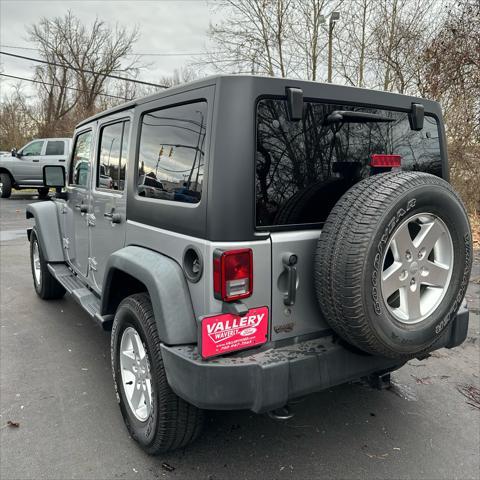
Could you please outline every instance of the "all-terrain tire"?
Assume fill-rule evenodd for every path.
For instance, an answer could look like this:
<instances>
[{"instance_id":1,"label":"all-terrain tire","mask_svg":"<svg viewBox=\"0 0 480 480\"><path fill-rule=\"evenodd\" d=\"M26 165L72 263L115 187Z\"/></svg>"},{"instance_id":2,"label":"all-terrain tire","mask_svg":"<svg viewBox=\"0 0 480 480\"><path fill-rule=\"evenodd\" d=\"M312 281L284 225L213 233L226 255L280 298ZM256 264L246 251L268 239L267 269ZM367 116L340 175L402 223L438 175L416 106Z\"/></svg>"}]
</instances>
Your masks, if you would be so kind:
<instances>
[{"instance_id":1,"label":"all-terrain tire","mask_svg":"<svg viewBox=\"0 0 480 480\"><path fill-rule=\"evenodd\" d=\"M10 175L7 173L0 173L0 183L2 183L1 194L1 198L8 198L11 196L12 186L12 181Z\"/></svg>"},{"instance_id":2,"label":"all-terrain tire","mask_svg":"<svg viewBox=\"0 0 480 480\"><path fill-rule=\"evenodd\" d=\"M408 358L419 354L429 349L447 329L449 322L454 318L464 296L470 273L472 260L471 232L464 206L458 196L447 182L436 176L417 172L402 172L376 175L356 184L338 202L327 219L318 242L315 258L315 286L320 307L327 322L344 340L365 352L392 358ZM393 314L381 292L382 264L388 244L401 224L423 213L437 216L444 224L451 238L453 250L452 270L449 282L441 301L427 317L410 324L400 321Z\"/></svg>"},{"instance_id":3,"label":"all-terrain tire","mask_svg":"<svg viewBox=\"0 0 480 480\"><path fill-rule=\"evenodd\" d=\"M180 398L173 392L168 383L163 363L160 342L150 298L147 293L138 293L125 298L118 307L113 324L111 338L111 351L112 369L117 395L122 415L130 434L148 454L153 455L183 447L195 440L201 432L204 421L204 412ZM129 404L123 382L120 365L120 360L122 336L128 328L133 328L138 334L147 357L151 379L151 410L145 420L141 421L133 411Z\"/></svg>"},{"instance_id":4,"label":"all-terrain tire","mask_svg":"<svg viewBox=\"0 0 480 480\"><path fill-rule=\"evenodd\" d=\"M62 298L65 294L65 290L61 284L52 275L49 270L43 254L43 248L39 240L35 229L32 229L30 237L30 258L31 268L34 286L36 292L39 297L45 300Z\"/></svg>"}]
</instances>

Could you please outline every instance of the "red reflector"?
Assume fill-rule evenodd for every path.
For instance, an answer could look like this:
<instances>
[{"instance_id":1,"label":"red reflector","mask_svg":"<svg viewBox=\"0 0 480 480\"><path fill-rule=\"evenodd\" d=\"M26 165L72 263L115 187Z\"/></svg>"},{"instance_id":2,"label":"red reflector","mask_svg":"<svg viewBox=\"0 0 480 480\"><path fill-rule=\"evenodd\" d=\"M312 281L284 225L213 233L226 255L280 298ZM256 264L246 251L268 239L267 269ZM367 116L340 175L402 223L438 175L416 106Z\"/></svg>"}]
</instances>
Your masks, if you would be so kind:
<instances>
[{"instance_id":1,"label":"red reflector","mask_svg":"<svg viewBox=\"0 0 480 480\"><path fill-rule=\"evenodd\" d=\"M249 310L245 316L241 317L237 315L229 314L220 314L202 318L200 332L201 337L199 343L201 350L201 356L205 359L209 357L225 354L229 352L250 348L265 343L267 339L268 325L268 307L257 307Z\"/></svg>"},{"instance_id":2,"label":"red reflector","mask_svg":"<svg viewBox=\"0 0 480 480\"><path fill-rule=\"evenodd\" d=\"M213 265L214 267L214 294L215 298L225 301L233 301L251 296L253 289L253 253L251 249L240 249L227 251L217 250L214 253Z\"/></svg>"},{"instance_id":3,"label":"red reflector","mask_svg":"<svg viewBox=\"0 0 480 480\"><path fill-rule=\"evenodd\" d=\"M401 167L401 155L393 154L371 154L370 157L371 159L370 166L375 167Z\"/></svg>"}]
</instances>

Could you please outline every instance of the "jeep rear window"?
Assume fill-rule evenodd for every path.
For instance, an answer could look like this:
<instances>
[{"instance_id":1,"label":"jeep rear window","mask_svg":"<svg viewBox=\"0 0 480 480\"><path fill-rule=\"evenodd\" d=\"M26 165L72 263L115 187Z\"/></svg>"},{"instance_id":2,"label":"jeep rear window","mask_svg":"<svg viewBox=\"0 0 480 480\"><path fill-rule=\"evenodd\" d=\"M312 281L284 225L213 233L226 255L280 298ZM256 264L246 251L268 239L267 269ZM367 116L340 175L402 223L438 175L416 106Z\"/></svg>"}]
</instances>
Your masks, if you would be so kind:
<instances>
[{"instance_id":1,"label":"jeep rear window","mask_svg":"<svg viewBox=\"0 0 480 480\"><path fill-rule=\"evenodd\" d=\"M437 121L432 117L426 115L422 131L411 130L407 112L396 111L347 105L312 102L305 102L303 119L296 122L288 120L286 100L277 99L263 99L258 102L257 115L256 182L256 227L315 224L324 222L336 202L353 184L376 172L369 166L371 154L400 154L402 170L423 171L442 176L442 165ZM384 119L376 122L354 121L333 123L326 118L334 111L350 111L372 113Z\"/></svg>"}]
</instances>

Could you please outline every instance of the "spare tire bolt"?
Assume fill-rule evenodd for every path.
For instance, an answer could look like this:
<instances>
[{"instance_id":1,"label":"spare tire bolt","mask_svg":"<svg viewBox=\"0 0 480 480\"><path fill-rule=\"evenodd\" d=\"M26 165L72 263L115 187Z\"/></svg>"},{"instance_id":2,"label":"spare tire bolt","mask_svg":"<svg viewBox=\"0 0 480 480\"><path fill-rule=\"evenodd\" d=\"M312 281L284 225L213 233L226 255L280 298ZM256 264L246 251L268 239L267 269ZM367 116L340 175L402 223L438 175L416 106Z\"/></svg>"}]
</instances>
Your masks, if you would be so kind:
<instances>
[{"instance_id":1,"label":"spare tire bolt","mask_svg":"<svg viewBox=\"0 0 480 480\"><path fill-rule=\"evenodd\" d=\"M412 255L410 251L408 249L405 253L405 257L407 261L411 261L412 259Z\"/></svg>"},{"instance_id":2,"label":"spare tire bolt","mask_svg":"<svg viewBox=\"0 0 480 480\"><path fill-rule=\"evenodd\" d=\"M418 253L418 258L421 259L425 256L426 250L424 246Z\"/></svg>"}]
</instances>

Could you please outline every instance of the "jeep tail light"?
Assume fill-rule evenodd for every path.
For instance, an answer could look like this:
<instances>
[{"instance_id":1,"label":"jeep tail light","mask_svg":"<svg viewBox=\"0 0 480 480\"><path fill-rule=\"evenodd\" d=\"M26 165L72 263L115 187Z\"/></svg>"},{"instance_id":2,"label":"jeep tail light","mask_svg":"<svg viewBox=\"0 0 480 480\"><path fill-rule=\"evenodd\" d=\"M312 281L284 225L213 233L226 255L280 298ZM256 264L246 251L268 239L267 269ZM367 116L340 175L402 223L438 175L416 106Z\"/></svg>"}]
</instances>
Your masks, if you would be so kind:
<instances>
[{"instance_id":1,"label":"jeep tail light","mask_svg":"<svg viewBox=\"0 0 480 480\"><path fill-rule=\"evenodd\" d=\"M371 158L370 165L372 167L388 168L395 167L401 167L401 155L395 154L371 154L370 157Z\"/></svg>"},{"instance_id":2,"label":"jeep tail light","mask_svg":"<svg viewBox=\"0 0 480 480\"><path fill-rule=\"evenodd\" d=\"M217 299L229 302L251 296L253 289L253 253L251 249L242 249L225 251L216 249L214 253L213 263L214 271L214 295Z\"/></svg>"}]
</instances>

